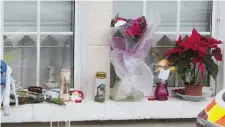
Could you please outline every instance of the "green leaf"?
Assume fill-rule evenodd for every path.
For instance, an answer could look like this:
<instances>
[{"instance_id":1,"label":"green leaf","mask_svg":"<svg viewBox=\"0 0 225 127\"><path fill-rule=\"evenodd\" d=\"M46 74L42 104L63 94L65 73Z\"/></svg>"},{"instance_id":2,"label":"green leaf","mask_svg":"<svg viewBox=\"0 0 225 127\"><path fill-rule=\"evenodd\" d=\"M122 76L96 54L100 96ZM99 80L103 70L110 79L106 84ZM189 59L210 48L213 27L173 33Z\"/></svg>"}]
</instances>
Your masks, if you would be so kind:
<instances>
[{"instance_id":1,"label":"green leaf","mask_svg":"<svg viewBox=\"0 0 225 127\"><path fill-rule=\"evenodd\" d=\"M181 58L176 62L177 66L178 77L183 80L186 81L185 77L187 76L185 76L187 72L189 72L190 69L186 66L189 66L190 61L191 60L183 57Z\"/></svg>"},{"instance_id":2,"label":"green leaf","mask_svg":"<svg viewBox=\"0 0 225 127\"><path fill-rule=\"evenodd\" d=\"M204 59L204 60L206 67L206 68L209 73L214 79L215 80L216 80L218 72L219 71L218 66L213 60L211 56L206 56Z\"/></svg>"},{"instance_id":3,"label":"green leaf","mask_svg":"<svg viewBox=\"0 0 225 127\"><path fill-rule=\"evenodd\" d=\"M114 19L117 19L119 17L119 13L118 12Z\"/></svg>"}]
</instances>

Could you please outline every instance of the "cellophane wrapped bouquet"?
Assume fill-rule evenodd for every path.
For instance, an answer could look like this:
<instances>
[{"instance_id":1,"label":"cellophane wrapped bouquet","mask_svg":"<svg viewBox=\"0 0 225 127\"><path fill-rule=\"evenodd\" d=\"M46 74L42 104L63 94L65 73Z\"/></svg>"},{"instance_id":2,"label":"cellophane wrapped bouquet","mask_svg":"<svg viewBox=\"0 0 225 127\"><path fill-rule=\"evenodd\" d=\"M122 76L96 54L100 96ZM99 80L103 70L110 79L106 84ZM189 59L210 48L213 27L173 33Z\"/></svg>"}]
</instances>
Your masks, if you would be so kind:
<instances>
[{"instance_id":1,"label":"cellophane wrapped bouquet","mask_svg":"<svg viewBox=\"0 0 225 127\"><path fill-rule=\"evenodd\" d=\"M148 54L152 45L152 35L156 27L159 22L159 18L149 18L148 23L144 16L139 17L135 19L128 19L122 18L117 15L111 22L111 35L112 33L111 40L111 62L115 69L116 74L119 78L119 81L117 81L112 89L111 94L112 99L116 101L138 101L142 100L144 96L149 96L152 92L153 83L154 79L153 75L151 71L145 63L144 60Z\"/></svg>"}]
</instances>

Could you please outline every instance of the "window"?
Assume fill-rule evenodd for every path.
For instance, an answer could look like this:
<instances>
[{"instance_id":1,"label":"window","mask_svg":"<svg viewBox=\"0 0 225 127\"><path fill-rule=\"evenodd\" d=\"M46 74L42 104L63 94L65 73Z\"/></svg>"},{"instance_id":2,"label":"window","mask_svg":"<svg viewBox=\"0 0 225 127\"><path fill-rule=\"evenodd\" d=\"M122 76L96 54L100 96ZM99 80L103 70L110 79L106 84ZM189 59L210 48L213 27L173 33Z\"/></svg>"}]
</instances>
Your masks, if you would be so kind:
<instances>
[{"instance_id":1,"label":"window","mask_svg":"<svg viewBox=\"0 0 225 127\"><path fill-rule=\"evenodd\" d=\"M153 47L152 47L148 57L146 59L146 63L151 67L156 61L152 55L157 52L163 54L172 47L179 35L183 35L181 36L184 37L184 35L190 34L193 28L197 29L201 34L207 36L211 36L212 28L212 1L181 1L176 1L113 1L113 16L119 13L120 16L128 18L132 18L143 15L148 16L152 14L156 14L158 13L161 19L161 23L158 28L154 34L153 39ZM183 86L182 82L177 80L177 75L176 73L169 77L168 86L172 87ZM206 72L204 83L205 86L209 86L209 82L210 78ZM124 6L130 7L124 10ZM134 9L128 9L130 8L136 8Z\"/></svg>"},{"instance_id":2,"label":"window","mask_svg":"<svg viewBox=\"0 0 225 127\"><path fill-rule=\"evenodd\" d=\"M3 58L11 67L13 71L13 76L16 81L20 83L23 88L27 88L30 86L40 86L46 88L45 84L48 80L48 67L51 66L54 68L54 78L59 87L60 79L60 73L61 69L65 66L70 67L71 73L71 81L73 82L74 61L75 33L75 10L76 2L72 1L2 1L2 7L0 16L1 22L0 26L2 26L1 31L1 35L2 39L0 41L1 45L3 45L3 52L1 52Z\"/></svg>"}]
</instances>

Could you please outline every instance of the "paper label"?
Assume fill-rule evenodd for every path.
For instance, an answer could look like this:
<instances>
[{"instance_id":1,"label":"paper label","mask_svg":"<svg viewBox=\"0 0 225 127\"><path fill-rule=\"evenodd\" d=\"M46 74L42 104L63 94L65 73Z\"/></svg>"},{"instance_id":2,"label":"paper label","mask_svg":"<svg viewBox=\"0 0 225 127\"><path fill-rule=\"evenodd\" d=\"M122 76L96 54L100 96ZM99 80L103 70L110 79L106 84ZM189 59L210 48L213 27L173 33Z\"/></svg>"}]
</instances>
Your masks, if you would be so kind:
<instances>
[{"instance_id":1,"label":"paper label","mask_svg":"<svg viewBox=\"0 0 225 127\"><path fill-rule=\"evenodd\" d=\"M165 70L163 69L162 69L159 74L158 77L159 79L166 80L169 78L170 70L170 69Z\"/></svg>"}]
</instances>

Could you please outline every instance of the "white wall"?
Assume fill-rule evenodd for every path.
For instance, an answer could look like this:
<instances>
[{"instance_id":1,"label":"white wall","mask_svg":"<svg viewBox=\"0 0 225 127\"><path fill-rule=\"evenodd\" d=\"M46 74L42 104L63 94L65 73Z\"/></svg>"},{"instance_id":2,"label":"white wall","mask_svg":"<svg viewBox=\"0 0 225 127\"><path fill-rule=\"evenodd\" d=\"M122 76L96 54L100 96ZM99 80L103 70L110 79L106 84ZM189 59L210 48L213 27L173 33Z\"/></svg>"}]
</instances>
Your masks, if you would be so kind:
<instances>
[{"instance_id":1,"label":"white wall","mask_svg":"<svg viewBox=\"0 0 225 127\"><path fill-rule=\"evenodd\" d=\"M89 17L88 21L89 26L88 30L88 95L87 99L94 99L94 90L95 78L96 72L101 71L106 72L107 74L106 85L107 83L106 90L106 98L110 97L109 96L109 89L110 79L109 81L110 75L110 56L109 35L109 31L110 23L112 16L112 1L106 1L108 2L100 1L93 1L89 2Z\"/></svg>"}]
</instances>

